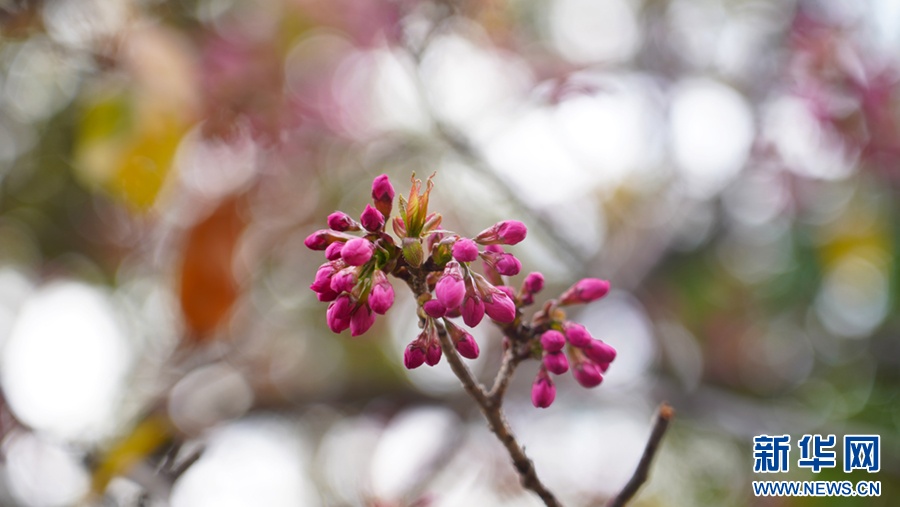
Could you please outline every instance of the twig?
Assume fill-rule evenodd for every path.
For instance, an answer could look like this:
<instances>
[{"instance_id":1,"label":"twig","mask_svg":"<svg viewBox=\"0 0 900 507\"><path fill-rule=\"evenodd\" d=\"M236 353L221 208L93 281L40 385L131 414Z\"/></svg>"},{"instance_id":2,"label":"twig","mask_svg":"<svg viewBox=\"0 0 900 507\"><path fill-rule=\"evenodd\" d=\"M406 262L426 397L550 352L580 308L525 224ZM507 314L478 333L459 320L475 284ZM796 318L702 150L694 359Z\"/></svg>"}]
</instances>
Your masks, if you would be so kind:
<instances>
[{"instance_id":1,"label":"twig","mask_svg":"<svg viewBox=\"0 0 900 507\"><path fill-rule=\"evenodd\" d=\"M443 353L455 374L461 381L465 389L475 400L489 424L490 429L497 437L510 455L514 465L520 476L523 487L536 493L543 501L547 507L562 507L559 502L540 480L533 464L517 441L505 419L499 403L494 403L474 377L469 369L458 355L445 329L439 325L438 332Z\"/></svg>"},{"instance_id":2,"label":"twig","mask_svg":"<svg viewBox=\"0 0 900 507\"><path fill-rule=\"evenodd\" d=\"M513 351L513 346L504 351L500 369L499 368L492 387L488 394L489 399L495 404L499 405L505 393L507 387L518 362Z\"/></svg>"},{"instance_id":3,"label":"twig","mask_svg":"<svg viewBox=\"0 0 900 507\"><path fill-rule=\"evenodd\" d=\"M675 410L669 405L663 402L658 409L655 423L650 436L646 444L643 454L639 463L632 476L618 495L611 500L606 507L620 507L626 505L632 498L646 481L649 475L649 469L663 437L667 430L670 422L674 416Z\"/></svg>"},{"instance_id":4,"label":"twig","mask_svg":"<svg viewBox=\"0 0 900 507\"><path fill-rule=\"evenodd\" d=\"M527 456L513 434L503 414L500 399L502 392L499 386L506 386L521 356L517 354L518 342L511 343L492 391L493 396L488 394L485 389L477 380L458 354L446 329L439 321L435 323L442 351L455 375L461 382L465 390L476 403L488 422L490 428L507 451L519 475L523 487L532 491L539 496L547 507L561 507L560 503L538 477L533 463ZM409 267L403 279L418 298L428 291L427 272L419 268Z\"/></svg>"},{"instance_id":5,"label":"twig","mask_svg":"<svg viewBox=\"0 0 900 507\"><path fill-rule=\"evenodd\" d=\"M495 405L500 406L504 395L514 372L519 363L527 356L523 355L518 349L518 343L511 343L504 353L500 369L498 371L491 389L488 393L488 396Z\"/></svg>"},{"instance_id":6,"label":"twig","mask_svg":"<svg viewBox=\"0 0 900 507\"><path fill-rule=\"evenodd\" d=\"M198 448L189 454L179 463L172 462L169 466L166 474L173 483L179 478L197 461L201 458L204 448Z\"/></svg>"}]
</instances>

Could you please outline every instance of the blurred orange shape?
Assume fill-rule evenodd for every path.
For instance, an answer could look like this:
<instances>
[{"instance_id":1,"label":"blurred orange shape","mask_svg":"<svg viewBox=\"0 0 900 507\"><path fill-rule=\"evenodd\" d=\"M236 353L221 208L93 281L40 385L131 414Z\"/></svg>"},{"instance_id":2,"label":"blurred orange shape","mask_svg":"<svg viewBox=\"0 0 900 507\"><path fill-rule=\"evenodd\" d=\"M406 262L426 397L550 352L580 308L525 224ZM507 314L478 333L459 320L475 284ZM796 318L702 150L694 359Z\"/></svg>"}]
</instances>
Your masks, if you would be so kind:
<instances>
[{"instance_id":1,"label":"blurred orange shape","mask_svg":"<svg viewBox=\"0 0 900 507\"><path fill-rule=\"evenodd\" d=\"M239 289L235 279L232 266L236 245L244 226L239 210L240 199L235 195L221 202L211 215L199 222L188 232L181 269L180 290L180 302L187 329L185 343L195 343L209 340L214 336L214 332L228 317L239 294Z\"/></svg>"}]
</instances>

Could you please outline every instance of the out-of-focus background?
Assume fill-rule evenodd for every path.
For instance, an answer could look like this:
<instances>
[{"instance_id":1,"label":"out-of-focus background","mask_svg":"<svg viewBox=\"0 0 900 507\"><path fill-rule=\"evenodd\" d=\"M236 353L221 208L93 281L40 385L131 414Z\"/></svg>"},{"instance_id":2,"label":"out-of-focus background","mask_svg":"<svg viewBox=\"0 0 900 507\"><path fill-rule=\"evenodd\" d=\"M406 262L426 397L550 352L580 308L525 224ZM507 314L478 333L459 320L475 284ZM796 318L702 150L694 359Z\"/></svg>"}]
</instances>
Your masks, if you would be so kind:
<instances>
[{"instance_id":1,"label":"out-of-focus background","mask_svg":"<svg viewBox=\"0 0 900 507\"><path fill-rule=\"evenodd\" d=\"M509 461L446 366L405 371L401 350L416 334L413 303L405 294L365 338L336 337L325 326L324 307L307 288L322 258L302 243L337 208L357 216L368 200L371 178L386 172L404 194L410 174L437 174L432 204L449 228L471 236L499 219L522 219L531 233L514 251L528 270L545 273L549 298L583 275L609 278L615 291L573 316L620 351L602 386L585 391L566 376L551 409L533 409L528 395L536 364L523 365L507 397L508 417L544 479L568 506L592 506L619 490L637 463L656 403L667 399L679 413L636 506L760 506L895 505L900 491L900 319L898 313L900 222L900 4L894 0L432 0L185 0L2 0L0 12L0 505L371 506L539 505L522 491ZM801 434L881 434L882 470L876 474L829 469L816 474L797 468L795 446L788 474L753 475L753 435ZM758 479L882 480L882 497L869 499L753 498L750 481ZM471 366L486 381L497 371L500 336L479 327L480 356Z\"/></svg>"}]
</instances>

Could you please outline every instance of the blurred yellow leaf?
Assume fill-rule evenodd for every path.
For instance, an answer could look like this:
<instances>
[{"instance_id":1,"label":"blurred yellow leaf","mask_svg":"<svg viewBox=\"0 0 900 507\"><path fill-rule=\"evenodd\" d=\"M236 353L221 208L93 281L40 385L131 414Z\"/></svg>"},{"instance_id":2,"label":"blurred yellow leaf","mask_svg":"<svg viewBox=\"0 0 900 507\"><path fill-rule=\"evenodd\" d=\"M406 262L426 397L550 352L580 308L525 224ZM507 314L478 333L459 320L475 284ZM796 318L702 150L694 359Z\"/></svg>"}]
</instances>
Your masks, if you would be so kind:
<instances>
[{"instance_id":1,"label":"blurred yellow leaf","mask_svg":"<svg viewBox=\"0 0 900 507\"><path fill-rule=\"evenodd\" d=\"M172 439L173 432L171 424L164 415L154 413L143 420L126 436L119 440L104 454L100 458L92 476L92 491L97 494L103 494L108 484L114 477L125 474L136 464L155 452Z\"/></svg>"},{"instance_id":2,"label":"blurred yellow leaf","mask_svg":"<svg viewBox=\"0 0 900 507\"><path fill-rule=\"evenodd\" d=\"M113 193L122 197L130 204L142 210L152 206L165 180L184 130L174 119L164 118L161 124L142 129L133 137L128 140L124 149L119 158L114 178L108 183Z\"/></svg>"},{"instance_id":3,"label":"blurred yellow leaf","mask_svg":"<svg viewBox=\"0 0 900 507\"><path fill-rule=\"evenodd\" d=\"M80 176L89 186L103 188L137 210L145 210L153 205L171 167L178 145L187 128L186 121L170 110L150 110L133 103L141 97L123 91L109 92L87 100L77 131L75 153L76 163Z\"/></svg>"}]
</instances>

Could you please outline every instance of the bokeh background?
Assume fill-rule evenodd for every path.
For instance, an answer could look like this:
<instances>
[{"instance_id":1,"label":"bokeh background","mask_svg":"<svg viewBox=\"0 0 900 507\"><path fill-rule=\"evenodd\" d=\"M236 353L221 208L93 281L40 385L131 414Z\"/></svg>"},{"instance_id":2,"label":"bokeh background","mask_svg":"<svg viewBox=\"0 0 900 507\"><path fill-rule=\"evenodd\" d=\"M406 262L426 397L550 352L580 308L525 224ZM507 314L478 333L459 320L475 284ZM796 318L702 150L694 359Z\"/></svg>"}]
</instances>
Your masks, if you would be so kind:
<instances>
[{"instance_id":1,"label":"bokeh background","mask_svg":"<svg viewBox=\"0 0 900 507\"><path fill-rule=\"evenodd\" d=\"M586 391L566 377L550 410L533 409L528 392L537 365L523 365L506 399L510 421L547 484L570 506L597 505L623 485L639 458L656 404L668 399L678 415L636 506L763 506L896 505L900 496L900 320L898 316L900 213L900 4L894 0L334 0L53 0L0 1L0 505L345 506L539 505L522 491L507 458L445 364L406 372L401 350L416 334L413 303L406 296L362 339L334 335L325 327L324 307L307 288L321 259L301 243L333 211L362 212L373 176L386 172L404 194L410 174L437 174L432 204L449 228L471 236L499 219L516 218L530 225L529 239L513 248L526 269L545 273L549 298L583 275L609 278L615 290L573 316L620 351L602 386ZM752 436L767 434L832 434L869 433L882 435L882 472L808 471L796 468L796 446L789 474L753 476ZM880 479L883 495L874 499L753 498L750 481L760 479ZM499 334L477 329L482 356L471 364L482 380L492 378L499 362Z\"/></svg>"}]
</instances>

